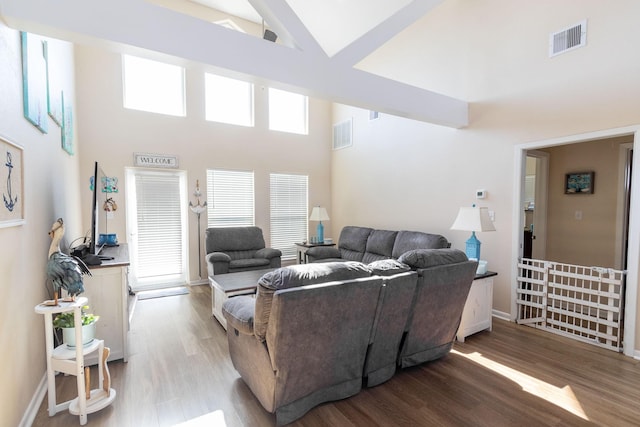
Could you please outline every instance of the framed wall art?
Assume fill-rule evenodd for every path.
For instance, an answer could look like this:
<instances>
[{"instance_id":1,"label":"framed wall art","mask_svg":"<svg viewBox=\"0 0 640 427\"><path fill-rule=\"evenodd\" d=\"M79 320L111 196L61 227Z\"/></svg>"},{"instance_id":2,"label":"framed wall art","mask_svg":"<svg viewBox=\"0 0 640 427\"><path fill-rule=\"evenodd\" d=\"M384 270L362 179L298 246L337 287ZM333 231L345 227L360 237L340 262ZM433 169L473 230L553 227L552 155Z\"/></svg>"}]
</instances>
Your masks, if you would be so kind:
<instances>
[{"instance_id":1,"label":"framed wall art","mask_svg":"<svg viewBox=\"0 0 640 427\"><path fill-rule=\"evenodd\" d=\"M61 145L63 149L70 155L74 155L73 132L73 118L72 107L70 102L65 101L64 94L62 92L62 114L61 141Z\"/></svg>"},{"instance_id":2,"label":"framed wall art","mask_svg":"<svg viewBox=\"0 0 640 427\"><path fill-rule=\"evenodd\" d=\"M62 88L61 79L57 67L52 67L50 57L52 54L52 49L50 44L45 42L43 45L43 49L46 66L47 101L47 108L48 114L51 118L58 126L62 127L62 122L63 118L62 114Z\"/></svg>"},{"instance_id":3,"label":"framed wall art","mask_svg":"<svg viewBox=\"0 0 640 427\"><path fill-rule=\"evenodd\" d=\"M570 173L566 174L565 179L565 194L593 194L594 190L594 182L595 172L579 172L577 173Z\"/></svg>"},{"instance_id":4,"label":"framed wall art","mask_svg":"<svg viewBox=\"0 0 640 427\"><path fill-rule=\"evenodd\" d=\"M43 133L48 133L47 84L46 41L34 35L21 31L22 62L23 92L23 97L24 117Z\"/></svg>"},{"instance_id":5,"label":"framed wall art","mask_svg":"<svg viewBox=\"0 0 640 427\"><path fill-rule=\"evenodd\" d=\"M0 228L15 226L24 224L24 171L23 148L0 136L0 189L2 200L0 207Z\"/></svg>"}]
</instances>

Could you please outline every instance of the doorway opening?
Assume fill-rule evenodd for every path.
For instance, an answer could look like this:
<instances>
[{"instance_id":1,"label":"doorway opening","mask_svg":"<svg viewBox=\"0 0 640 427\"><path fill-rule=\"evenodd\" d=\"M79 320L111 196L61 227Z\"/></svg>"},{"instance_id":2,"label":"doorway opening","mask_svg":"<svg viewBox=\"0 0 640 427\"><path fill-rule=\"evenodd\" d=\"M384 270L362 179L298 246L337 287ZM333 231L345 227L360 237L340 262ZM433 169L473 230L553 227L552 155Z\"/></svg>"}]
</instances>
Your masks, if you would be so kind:
<instances>
[{"instance_id":1,"label":"doorway opening","mask_svg":"<svg viewBox=\"0 0 640 427\"><path fill-rule=\"evenodd\" d=\"M623 342L625 355L633 356L635 341L639 239L636 231L640 224L633 214L640 209L640 201L631 194L631 183L638 180L638 172L632 170L633 148L640 127L630 127L526 144L516 147L520 162L516 166L520 186L516 194L517 218L514 222L518 229L519 242L514 248L514 280L512 284L512 314L518 316L519 275L518 266L524 258L546 263L567 264L608 269L626 270L628 286L619 291L624 302L620 317L624 319ZM565 175L584 171L595 171L594 190L589 194L565 194ZM528 272L519 282L528 282Z\"/></svg>"}]
</instances>

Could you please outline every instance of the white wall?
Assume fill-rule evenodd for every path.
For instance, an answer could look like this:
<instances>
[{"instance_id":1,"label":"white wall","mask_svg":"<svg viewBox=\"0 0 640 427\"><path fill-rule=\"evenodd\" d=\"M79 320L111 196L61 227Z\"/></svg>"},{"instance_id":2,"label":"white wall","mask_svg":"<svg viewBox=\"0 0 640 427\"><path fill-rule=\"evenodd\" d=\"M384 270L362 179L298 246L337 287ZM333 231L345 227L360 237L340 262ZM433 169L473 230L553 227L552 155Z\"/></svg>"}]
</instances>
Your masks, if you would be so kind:
<instances>
[{"instance_id":1,"label":"white wall","mask_svg":"<svg viewBox=\"0 0 640 427\"><path fill-rule=\"evenodd\" d=\"M63 217L66 227L65 246L83 230L78 193L78 155L71 156L61 149L60 128L49 119L49 134L43 134L23 117L20 33L0 24L0 135L24 147L24 196L25 225L0 229L0 283L3 293L0 303L0 323L2 330L0 337L0 426L15 426L19 424L46 370L45 357L43 318L34 312L34 307L49 297L46 288L46 265L50 239L47 234L56 218ZM73 46L68 43L49 39L50 66L60 72L65 96L74 103ZM76 150L80 153L83 144L76 138Z\"/></svg>"},{"instance_id":2,"label":"white wall","mask_svg":"<svg viewBox=\"0 0 640 427\"><path fill-rule=\"evenodd\" d=\"M204 121L204 71L214 72L201 65L178 60L170 57L154 58L176 63L186 67L186 83L187 117L176 117L131 110L123 108L121 54L93 46L76 46L78 101L78 132L87 143L81 157L80 167L83 183L87 183L92 172L93 162L97 160L108 175L119 177L121 191L113 197L122 208L115 212L114 220L109 220L109 232L117 233L119 241L126 242L124 167L133 167L133 154L137 152L176 155L179 159L179 168L187 171L190 200L196 202L192 194L198 179L202 192L206 195L206 169L217 168L251 170L255 171L255 193L256 225L263 229L265 239L269 244L269 172L304 174L309 175L309 204L327 206L331 217L330 188L331 132L329 103L313 99L309 103L310 117L309 136L268 131L268 107L267 88L259 83L255 87L255 127L243 127ZM189 261L191 281L198 281L197 220L195 214L189 213ZM90 206L89 184L81 186L83 206ZM204 216L201 220L202 234L202 257L204 258L204 232L207 220ZM206 264L203 258L201 278L206 279ZM88 208L82 211L86 221L91 221Z\"/></svg>"},{"instance_id":3,"label":"white wall","mask_svg":"<svg viewBox=\"0 0 640 427\"><path fill-rule=\"evenodd\" d=\"M632 41L640 39L640 28L634 18L640 14L640 3L628 0L605 3L596 0L556 2L549 0L539 1L484 0L480 1L447 1L359 64L365 70L471 101L470 124L466 129L454 130L384 115L376 122L368 122L366 112L342 106L334 110L334 123L350 116L354 117L354 147L334 152L332 196L334 228L349 224L362 224L376 227L413 229L441 233L448 237L456 248L463 248L468 233L449 230L458 208L475 202L475 189L487 189L488 197L478 203L496 212L495 232L478 234L482 244L482 256L499 275L495 281L494 310L510 314L512 274L511 244L517 238L512 221L514 184L514 145L535 141L640 123L640 84L637 78L640 67L640 57L633 55ZM550 59L547 54L549 33L577 23L586 18L588 22L587 46Z\"/></svg>"}]
</instances>

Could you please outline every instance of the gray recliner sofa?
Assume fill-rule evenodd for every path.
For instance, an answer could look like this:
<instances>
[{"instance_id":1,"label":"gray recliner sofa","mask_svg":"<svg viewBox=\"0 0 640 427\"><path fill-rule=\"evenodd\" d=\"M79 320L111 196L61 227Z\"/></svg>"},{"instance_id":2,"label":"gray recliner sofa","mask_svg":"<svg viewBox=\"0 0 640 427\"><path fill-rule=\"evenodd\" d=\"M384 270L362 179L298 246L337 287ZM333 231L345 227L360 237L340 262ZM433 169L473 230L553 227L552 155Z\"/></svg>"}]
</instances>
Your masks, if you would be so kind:
<instances>
[{"instance_id":1,"label":"gray recliner sofa","mask_svg":"<svg viewBox=\"0 0 640 427\"><path fill-rule=\"evenodd\" d=\"M251 226L248 227L207 228L205 237L206 259L209 276L248 270L255 270L271 268L277 268L281 266L281 251L276 249L266 247L262 231L259 227Z\"/></svg>"},{"instance_id":2,"label":"gray recliner sofa","mask_svg":"<svg viewBox=\"0 0 640 427\"><path fill-rule=\"evenodd\" d=\"M241 296L230 299L223 304L223 313L227 321L227 334L231 359L235 368L266 410L276 414L277 425L287 424L302 416L313 407L324 402L346 398L357 393L363 385L376 386L390 379L399 367L405 367L444 356L451 348L470 286L474 277L477 261L468 261L464 252L453 249L409 251L398 260L386 259L366 264L358 262L337 262L297 265L278 269L263 276L258 283L256 297Z\"/></svg>"},{"instance_id":3,"label":"gray recliner sofa","mask_svg":"<svg viewBox=\"0 0 640 427\"><path fill-rule=\"evenodd\" d=\"M450 244L444 236L436 234L404 230L398 231L373 229L368 227L346 226L341 231L337 247L320 246L309 248L306 252L307 259L311 262L356 261L367 263L383 259L397 259L408 251L416 249L432 249L449 248Z\"/></svg>"},{"instance_id":4,"label":"gray recliner sofa","mask_svg":"<svg viewBox=\"0 0 640 427\"><path fill-rule=\"evenodd\" d=\"M235 368L265 409L275 414L278 426L295 420L320 403L346 398L359 392L362 386L362 374L383 280L378 276L372 276L369 268L361 263L343 263L298 265L282 268L266 274L258 282L256 297L241 296L230 299L223 304L223 313L227 321L227 334L231 359Z\"/></svg>"}]
</instances>

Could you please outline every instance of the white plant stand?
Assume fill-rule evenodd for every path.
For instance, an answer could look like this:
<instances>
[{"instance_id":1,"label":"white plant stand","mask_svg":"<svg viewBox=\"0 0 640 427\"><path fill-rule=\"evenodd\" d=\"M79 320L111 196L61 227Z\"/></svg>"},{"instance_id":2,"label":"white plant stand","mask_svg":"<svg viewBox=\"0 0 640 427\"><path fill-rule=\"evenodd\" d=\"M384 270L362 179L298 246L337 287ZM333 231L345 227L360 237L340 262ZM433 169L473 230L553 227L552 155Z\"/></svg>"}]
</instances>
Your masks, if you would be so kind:
<instances>
[{"instance_id":1,"label":"white plant stand","mask_svg":"<svg viewBox=\"0 0 640 427\"><path fill-rule=\"evenodd\" d=\"M46 348L48 396L48 412L50 417L59 412L68 409L70 413L79 416L81 425L85 425L87 421L87 414L95 412L109 405L115 400L116 391L108 386L109 382L105 383L106 360L104 360L105 350L103 340L95 339L84 346L78 345L74 348L69 348L66 343L54 348L53 335L53 314L73 311L76 337L75 343L82 343L81 310L87 303L87 297L77 297L76 301L70 302L59 301L59 306L52 306L40 304L35 307L35 312L44 315ZM56 371L71 375L75 375L77 380L78 397L72 400L58 404L56 398L55 375ZM87 393L85 385L85 377L84 356L98 350L99 383L100 387Z\"/></svg>"}]
</instances>

